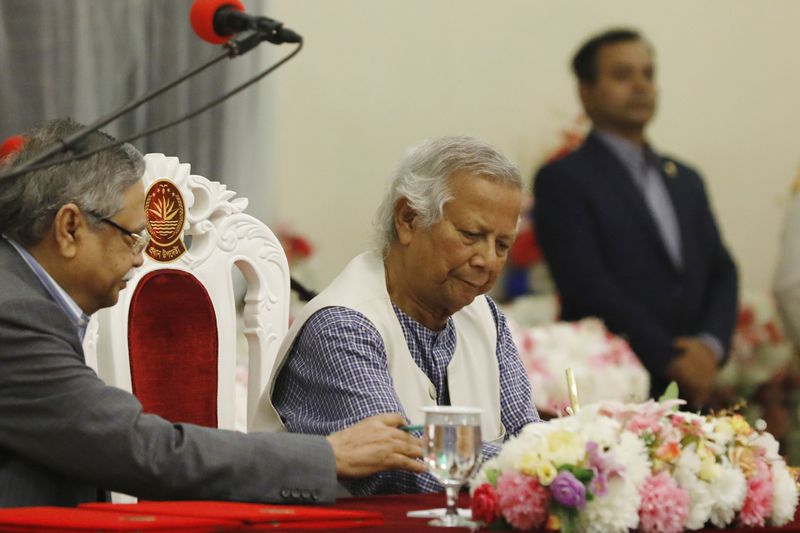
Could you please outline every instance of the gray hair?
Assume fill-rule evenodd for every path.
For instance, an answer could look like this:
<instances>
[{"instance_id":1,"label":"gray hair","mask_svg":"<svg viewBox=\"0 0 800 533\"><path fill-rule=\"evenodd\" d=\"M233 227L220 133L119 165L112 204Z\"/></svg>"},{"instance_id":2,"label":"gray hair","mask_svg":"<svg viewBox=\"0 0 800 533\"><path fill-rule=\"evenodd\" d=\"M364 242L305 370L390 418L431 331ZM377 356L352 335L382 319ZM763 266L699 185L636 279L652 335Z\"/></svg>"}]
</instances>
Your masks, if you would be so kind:
<instances>
[{"instance_id":1,"label":"gray hair","mask_svg":"<svg viewBox=\"0 0 800 533\"><path fill-rule=\"evenodd\" d=\"M452 199L449 178L460 171L504 183L510 184L521 190L522 186L519 171L507 158L486 142L475 138L460 136L448 136L428 139L410 148L403 157L391 175L389 189L376 214L377 246L385 255L390 245L398 237L394 221L394 210L398 200L404 197L420 218L421 228L429 227L442 219L445 204Z\"/></svg>"},{"instance_id":2,"label":"gray hair","mask_svg":"<svg viewBox=\"0 0 800 533\"><path fill-rule=\"evenodd\" d=\"M92 212L104 218L111 217L121 209L123 193L143 176L144 168L143 156L128 143L96 153L86 158L33 171L12 178L0 179L0 233L28 245L39 243L50 226L57 211L66 203L74 203L85 212ZM0 171L6 171L33 158L44 149L80 130L83 126L70 119L57 119L36 126L23 135L25 142L20 150L11 154L0 162ZM78 142L76 147L54 157L50 160L54 162L100 147L114 141L113 137L101 132L94 132ZM100 223L92 217L92 224Z\"/></svg>"}]
</instances>

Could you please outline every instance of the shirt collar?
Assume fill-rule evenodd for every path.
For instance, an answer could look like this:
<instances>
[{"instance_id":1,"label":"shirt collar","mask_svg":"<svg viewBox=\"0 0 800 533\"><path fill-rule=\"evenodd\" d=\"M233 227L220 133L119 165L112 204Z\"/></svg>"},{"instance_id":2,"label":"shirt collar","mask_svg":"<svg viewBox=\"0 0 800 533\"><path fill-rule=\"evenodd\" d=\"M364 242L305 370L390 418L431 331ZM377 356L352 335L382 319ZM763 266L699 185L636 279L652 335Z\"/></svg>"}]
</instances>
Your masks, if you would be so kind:
<instances>
[{"instance_id":1,"label":"shirt collar","mask_svg":"<svg viewBox=\"0 0 800 533\"><path fill-rule=\"evenodd\" d=\"M77 329L79 336L82 342L90 318L82 310L66 291L57 283L27 249L12 239L3 236L15 249L38 278L53 299L62 309Z\"/></svg>"},{"instance_id":2,"label":"shirt collar","mask_svg":"<svg viewBox=\"0 0 800 533\"><path fill-rule=\"evenodd\" d=\"M593 132L613 153L627 165L639 169L643 169L649 166L657 167L657 156L649 143L646 143L643 148L627 139L610 132L594 129Z\"/></svg>"}]
</instances>

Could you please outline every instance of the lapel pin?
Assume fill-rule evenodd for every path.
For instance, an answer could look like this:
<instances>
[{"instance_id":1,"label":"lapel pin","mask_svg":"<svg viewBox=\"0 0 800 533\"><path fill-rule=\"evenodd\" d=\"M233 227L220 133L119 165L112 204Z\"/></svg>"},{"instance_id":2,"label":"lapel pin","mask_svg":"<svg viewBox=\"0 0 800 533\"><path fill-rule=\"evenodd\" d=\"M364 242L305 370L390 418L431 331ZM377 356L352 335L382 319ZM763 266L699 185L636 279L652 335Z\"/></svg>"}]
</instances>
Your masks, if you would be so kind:
<instances>
[{"instance_id":1,"label":"lapel pin","mask_svg":"<svg viewBox=\"0 0 800 533\"><path fill-rule=\"evenodd\" d=\"M677 165L672 161L665 161L663 164L663 169L667 176L671 178L676 177L678 172Z\"/></svg>"}]
</instances>

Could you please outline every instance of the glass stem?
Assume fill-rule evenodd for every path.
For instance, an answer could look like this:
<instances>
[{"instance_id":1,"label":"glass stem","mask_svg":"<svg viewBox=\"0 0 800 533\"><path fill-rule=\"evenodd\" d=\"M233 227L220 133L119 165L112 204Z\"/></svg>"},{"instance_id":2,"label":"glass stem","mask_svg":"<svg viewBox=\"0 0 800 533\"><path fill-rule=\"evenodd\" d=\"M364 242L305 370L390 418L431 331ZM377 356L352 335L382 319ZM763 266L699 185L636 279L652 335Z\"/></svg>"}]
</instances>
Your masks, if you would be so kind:
<instances>
[{"instance_id":1,"label":"glass stem","mask_svg":"<svg viewBox=\"0 0 800 533\"><path fill-rule=\"evenodd\" d=\"M459 485L446 484L445 488L447 499L447 504L446 517L450 520L454 520L458 518L457 503L458 492L460 487Z\"/></svg>"}]
</instances>

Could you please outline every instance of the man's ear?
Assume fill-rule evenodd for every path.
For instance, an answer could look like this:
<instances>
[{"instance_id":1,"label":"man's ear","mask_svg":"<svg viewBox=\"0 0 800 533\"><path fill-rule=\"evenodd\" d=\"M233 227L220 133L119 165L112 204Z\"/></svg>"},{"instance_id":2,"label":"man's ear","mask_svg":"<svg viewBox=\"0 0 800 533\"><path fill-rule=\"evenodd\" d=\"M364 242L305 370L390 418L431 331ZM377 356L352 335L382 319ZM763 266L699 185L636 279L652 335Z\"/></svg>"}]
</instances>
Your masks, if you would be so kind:
<instances>
[{"instance_id":1,"label":"man's ear","mask_svg":"<svg viewBox=\"0 0 800 533\"><path fill-rule=\"evenodd\" d=\"M584 109L586 109L593 86L590 82L578 82L578 94Z\"/></svg>"},{"instance_id":2,"label":"man's ear","mask_svg":"<svg viewBox=\"0 0 800 533\"><path fill-rule=\"evenodd\" d=\"M406 198L401 198L396 203L394 209L394 221L395 229L397 233L399 242L404 245L409 243L416 227L417 214L412 208Z\"/></svg>"},{"instance_id":3,"label":"man's ear","mask_svg":"<svg viewBox=\"0 0 800 533\"><path fill-rule=\"evenodd\" d=\"M55 216L51 227L51 231L56 243L58 252L65 258L69 259L73 258L77 255L79 242L83 239L88 229L87 223L80 210L75 204L69 203L61 207L57 212Z\"/></svg>"}]
</instances>

